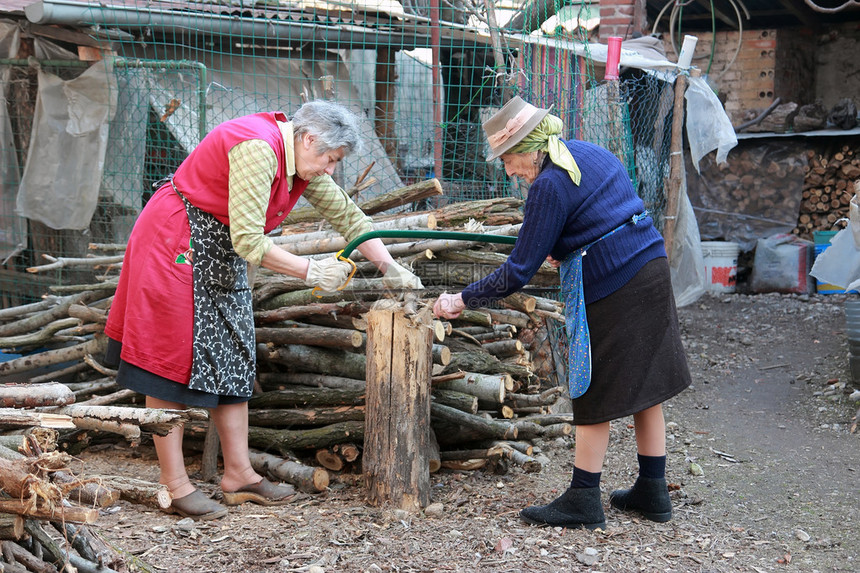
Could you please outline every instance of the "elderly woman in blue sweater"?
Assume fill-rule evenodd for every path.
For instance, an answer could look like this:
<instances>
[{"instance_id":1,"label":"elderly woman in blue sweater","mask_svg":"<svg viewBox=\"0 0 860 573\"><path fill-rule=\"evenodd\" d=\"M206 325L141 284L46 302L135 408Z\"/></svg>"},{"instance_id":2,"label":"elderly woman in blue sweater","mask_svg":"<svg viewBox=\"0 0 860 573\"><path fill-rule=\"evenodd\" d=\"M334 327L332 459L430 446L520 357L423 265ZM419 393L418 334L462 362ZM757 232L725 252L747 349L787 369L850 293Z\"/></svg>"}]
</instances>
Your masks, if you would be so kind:
<instances>
[{"instance_id":1,"label":"elderly woman in blue sweater","mask_svg":"<svg viewBox=\"0 0 860 573\"><path fill-rule=\"evenodd\" d=\"M612 420L633 415L638 454L639 475L631 488L611 492L609 504L623 511L635 511L656 522L671 520L672 508L665 478L666 456L663 402L685 389L691 381L681 341L664 244L620 161L606 149L584 141L559 139L563 126L561 119L516 97L483 124L492 152L487 161L501 158L508 176L523 178L529 185L523 223L514 248L506 262L488 277L467 286L460 294L442 294L434 304L434 313L441 318L455 318L466 308L483 307L524 287L546 259L560 270L568 336L568 382L576 428L574 469L569 489L547 505L525 507L519 515L529 523L565 527L606 528L599 484Z\"/></svg>"}]
</instances>

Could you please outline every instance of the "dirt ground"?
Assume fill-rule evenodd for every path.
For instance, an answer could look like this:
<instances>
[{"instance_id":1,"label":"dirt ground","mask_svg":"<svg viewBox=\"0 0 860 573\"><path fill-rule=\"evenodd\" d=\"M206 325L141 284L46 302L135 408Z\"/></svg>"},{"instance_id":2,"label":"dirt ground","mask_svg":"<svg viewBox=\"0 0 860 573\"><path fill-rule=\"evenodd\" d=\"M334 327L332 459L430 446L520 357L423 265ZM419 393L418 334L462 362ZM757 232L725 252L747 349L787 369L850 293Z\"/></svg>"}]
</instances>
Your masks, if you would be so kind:
<instances>
[{"instance_id":1,"label":"dirt ground","mask_svg":"<svg viewBox=\"0 0 860 573\"><path fill-rule=\"evenodd\" d=\"M608 530L594 532L530 526L518 520L518 511L528 504L549 502L569 484L575 444L571 438L538 443L544 463L542 472L529 474L515 467L505 475L444 471L431 475L432 501L442 504L442 511L416 517L366 506L361 486L333 479L329 491L274 509L245 504L217 522L196 523L124 503L103 511L95 529L152 571L242 573L278 571L341 572L462 572L577 571L610 572L654 571L695 572L857 572L860 566L860 432L850 432L859 404L847 399L852 390L844 325L844 295L708 295L678 312L694 380L693 386L667 404L669 481L678 487L673 493L674 520L658 525L609 508L608 492L631 484L636 472L635 443L629 420L615 421L602 481ZM158 480L154 451L145 443L134 450L118 443L89 449L82 457L84 473L104 472ZM205 490L217 493L215 484L201 484ZM199 460L188 458L192 470Z\"/></svg>"}]
</instances>

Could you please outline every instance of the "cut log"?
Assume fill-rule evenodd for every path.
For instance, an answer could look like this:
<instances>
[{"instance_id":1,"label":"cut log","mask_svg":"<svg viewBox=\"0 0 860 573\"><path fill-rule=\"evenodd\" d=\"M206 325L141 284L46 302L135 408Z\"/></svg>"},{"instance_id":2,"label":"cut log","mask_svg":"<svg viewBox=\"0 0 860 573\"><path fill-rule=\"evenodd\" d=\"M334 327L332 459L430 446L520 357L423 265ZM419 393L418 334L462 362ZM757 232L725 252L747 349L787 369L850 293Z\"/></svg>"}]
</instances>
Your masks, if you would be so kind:
<instances>
[{"instance_id":1,"label":"cut log","mask_svg":"<svg viewBox=\"0 0 860 573\"><path fill-rule=\"evenodd\" d=\"M514 409L530 406L547 406L556 402L559 396L565 393L565 389L560 387L554 387L544 391L539 394L518 394L512 393L507 396L507 401Z\"/></svg>"},{"instance_id":2,"label":"cut log","mask_svg":"<svg viewBox=\"0 0 860 573\"><path fill-rule=\"evenodd\" d=\"M513 325L519 328L527 328L531 320L529 315L520 311L511 309L486 309L486 312L490 315L492 320L500 323Z\"/></svg>"},{"instance_id":3,"label":"cut log","mask_svg":"<svg viewBox=\"0 0 860 573\"><path fill-rule=\"evenodd\" d=\"M6 384L0 385L0 408L33 408L47 406L64 406L75 402L75 396L67 386L59 383L48 383L44 384Z\"/></svg>"},{"instance_id":4,"label":"cut log","mask_svg":"<svg viewBox=\"0 0 860 573\"><path fill-rule=\"evenodd\" d=\"M429 469L428 450L430 419L430 381L432 366L432 314L428 306L414 314L409 312L408 303L402 306L391 301L379 301L387 303L378 305L368 313L367 370L366 384L367 396L363 469L369 502L374 505L391 503L403 510L417 512L429 504Z\"/></svg>"},{"instance_id":5,"label":"cut log","mask_svg":"<svg viewBox=\"0 0 860 573\"><path fill-rule=\"evenodd\" d=\"M126 476L102 476L94 477L95 483L86 485L96 485L115 494L118 498L128 502L156 509L164 509L170 506L172 499L172 495L167 487L161 484Z\"/></svg>"},{"instance_id":6,"label":"cut log","mask_svg":"<svg viewBox=\"0 0 860 573\"><path fill-rule=\"evenodd\" d=\"M324 448L316 451L315 456L317 463L328 470L338 472L342 470L345 464L343 459L340 455L336 453L330 448Z\"/></svg>"},{"instance_id":7,"label":"cut log","mask_svg":"<svg viewBox=\"0 0 860 573\"><path fill-rule=\"evenodd\" d=\"M479 405L477 396L470 394L453 390L448 390L440 388L434 388L432 391L432 399L438 403L469 413L473 414L477 413Z\"/></svg>"},{"instance_id":8,"label":"cut log","mask_svg":"<svg viewBox=\"0 0 860 573\"><path fill-rule=\"evenodd\" d=\"M434 335L433 337L434 341L439 342L443 342L445 338L446 334L450 333L446 331L446 327L444 322L438 320L434 320L432 327Z\"/></svg>"},{"instance_id":9,"label":"cut log","mask_svg":"<svg viewBox=\"0 0 860 573\"><path fill-rule=\"evenodd\" d=\"M494 439L503 440L516 439L518 435L518 428L514 425L509 423L486 419L480 416L466 413L441 404L431 403L431 421L436 432L437 438L441 445L455 444L487 439Z\"/></svg>"},{"instance_id":10,"label":"cut log","mask_svg":"<svg viewBox=\"0 0 860 573\"><path fill-rule=\"evenodd\" d=\"M0 513L10 513L41 520L62 520L74 522L91 524L96 522L99 513L97 509L92 509L75 506L67 506L59 505L55 507L50 507L43 505L34 505L28 501L22 501L18 499L0 499Z\"/></svg>"},{"instance_id":11,"label":"cut log","mask_svg":"<svg viewBox=\"0 0 860 573\"><path fill-rule=\"evenodd\" d=\"M443 366L447 366L451 360L451 350L447 346L436 344L432 345L432 359L434 364L438 364Z\"/></svg>"},{"instance_id":12,"label":"cut log","mask_svg":"<svg viewBox=\"0 0 860 573\"><path fill-rule=\"evenodd\" d=\"M71 405L56 410L58 413L70 416L78 428L111 431L110 427L120 429L127 425L135 426L160 436L165 436L175 427L180 426L190 420L195 419L206 419L207 415L204 411L191 409L187 410L178 410L113 406L93 406Z\"/></svg>"},{"instance_id":13,"label":"cut log","mask_svg":"<svg viewBox=\"0 0 860 573\"><path fill-rule=\"evenodd\" d=\"M355 443L346 443L333 446L333 450L341 456L345 462L352 463L356 461L361 454L361 450Z\"/></svg>"},{"instance_id":14,"label":"cut log","mask_svg":"<svg viewBox=\"0 0 860 573\"><path fill-rule=\"evenodd\" d=\"M18 540L24 535L24 520L20 515L10 514L0 514L0 539L5 540Z\"/></svg>"},{"instance_id":15,"label":"cut log","mask_svg":"<svg viewBox=\"0 0 860 573\"><path fill-rule=\"evenodd\" d=\"M544 438L559 437L564 437L569 436L573 433L574 427L573 425L566 423L561 423L559 424L555 424L544 426L544 430L542 435Z\"/></svg>"},{"instance_id":16,"label":"cut log","mask_svg":"<svg viewBox=\"0 0 860 573\"><path fill-rule=\"evenodd\" d=\"M438 255L439 260L471 264L480 273L481 278L489 274L504 263L509 258L507 254L498 252L481 250L453 250L443 252ZM546 262L541 265L528 285L535 286L557 286L559 282L559 272ZM496 245L496 247L511 248L508 246ZM502 234L492 230L493 234Z\"/></svg>"},{"instance_id":17,"label":"cut log","mask_svg":"<svg viewBox=\"0 0 860 573\"><path fill-rule=\"evenodd\" d=\"M344 304L332 303L330 304L311 304L302 306L284 307L266 311L259 311L254 313L254 319L257 324L264 324L281 321L302 319L314 315L333 315L337 317L350 317L365 313L370 308L358 303L348 303Z\"/></svg>"},{"instance_id":18,"label":"cut log","mask_svg":"<svg viewBox=\"0 0 860 573\"><path fill-rule=\"evenodd\" d=\"M321 327L297 328L265 328L257 327L255 331L256 341L260 343L270 343L276 345L305 345L348 350L362 347L364 343L364 337L360 332L341 329Z\"/></svg>"},{"instance_id":19,"label":"cut log","mask_svg":"<svg viewBox=\"0 0 860 573\"><path fill-rule=\"evenodd\" d=\"M520 311L524 313L532 313L537 306L537 301L531 296L521 292L516 292L502 299L503 303L512 309Z\"/></svg>"},{"instance_id":20,"label":"cut log","mask_svg":"<svg viewBox=\"0 0 860 573\"><path fill-rule=\"evenodd\" d=\"M333 230L316 232L285 235L273 238L273 242L281 248L295 255L305 256L312 255L333 254L342 250L347 246L348 242L343 236ZM424 214L402 216L386 221L378 221L373 224L373 230L404 230L409 229L432 230L436 227L435 217L431 214ZM402 240L397 238L381 238L383 244L391 244Z\"/></svg>"},{"instance_id":21,"label":"cut log","mask_svg":"<svg viewBox=\"0 0 860 573\"><path fill-rule=\"evenodd\" d=\"M520 420L513 423L517 429L520 439L527 440L531 440L545 435L547 430L546 427L524 420Z\"/></svg>"},{"instance_id":22,"label":"cut log","mask_svg":"<svg viewBox=\"0 0 860 573\"><path fill-rule=\"evenodd\" d=\"M283 455L287 455L294 450L322 448L351 440L360 443L364 437L364 422L352 421L350 422L342 422L321 427L310 428L305 430L282 430L256 427L252 425L249 429L249 445L254 448L273 449Z\"/></svg>"},{"instance_id":23,"label":"cut log","mask_svg":"<svg viewBox=\"0 0 860 573\"><path fill-rule=\"evenodd\" d=\"M570 414L545 414L541 415L532 415L523 419L543 426L547 426L559 424L573 424L573 416ZM565 391L562 388L562 393Z\"/></svg>"},{"instance_id":24,"label":"cut log","mask_svg":"<svg viewBox=\"0 0 860 573\"><path fill-rule=\"evenodd\" d=\"M470 394L482 400L496 404L500 404L504 402L506 393L506 388L512 384L511 376L504 374L493 375L476 372L465 372L464 377L434 384L434 388L452 390L465 393Z\"/></svg>"},{"instance_id":25,"label":"cut log","mask_svg":"<svg viewBox=\"0 0 860 573\"><path fill-rule=\"evenodd\" d=\"M313 406L317 407L328 406L363 406L365 399L365 392L361 390L344 390L328 388L311 389L307 388L293 388L284 390L266 392L252 397L248 403L250 409L305 407Z\"/></svg>"},{"instance_id":26,"label":"cut log","mask_svg":"<svg viewBox=\"0 0 860 573\"><path fill-rule=\"evenodd\" d=\"M52 295L47 295L39 302L32 303L1 309L0 310L0 321L7 321L16 319L22 316L29 315L58 306L66 301L66 298L57 297Z\"/></svg>"},{"instance_id":27,"label":"cut log","mask_svg":"<svg viewBox=\"0 0 860 573\"><path fill-rule=\"evenodd\" d=\"M480 334L468 335L472 341L482 344L486 342L491 342L501 340L508 340L514 337L511 331L494 331L487 332ZM466 332L461 334L467 334Z\"/></svg>"},{"instance_id":28,"label":"cut log","mask_svg":"<svg viewBox=\"0 0 860 573\"><path fill-rule=\"evenodd\" d=\"M271 350L268 354L268 360L277 363L286 365L296 370L301 370L307 372L339 376L356 379L365 379L365 356L341 350L323 348L301 345L291 345L287 347L278 347Z\"/></svg>"},{"instance_id":29,"label":"cut log","mask_svg":"<svg viewBox=\"0 0 860 573\"><path fill-rule=\"evenodd\" d=\"M96 299L98 295L91 291L87 291L71 296L62 298L60 303L36 314L7 324L0 325L0 337L7 337L19 334L31 332L43 327L57 320L68 317L69 308L73 305L87 302Z\"/></svg>"},{"instance_id":30,"label":"cut log","mask_svg":"<svg viewBox=\"0 0 860 573\"><path fill-rule=\"evenodd\" d=\"M89 341L77 345L39 353L14 359L0 364L0 376L27 371L81 359L88 354L103 354L107 344L107 337L103 335L98 335Z\"/></svg>"},{"instance_id":31,"label":"cut log","mask_svg":"<svg viewBox=\"0 0 860 573\"><path fill-rule=\"evenodd\" d=\"M63 414L4 408L0 410L0 428L36 427L55 428L66 429L76 427L71 417Z\"/></svg>"},{"instance_id":32,"label":"cut log","mask_svg":"<svg viewBox=\"0 0 860 573\"><path fill-rule=\"evenodd\" d=\"M465 323L488 327L492 326L492 318L490 314L487 310L477 311L479 310L464 309L455 321L461 323Z\"/></svg>"},{"instance_id":33,"label":"cut log","mask_svg":"<svg viewBox=\"0 0 860 573\"><path fill-rule=\"evenodd\" d=\"M487 225L493 214L505 213L507 219L506 223L522 222L521 216L513 213L521 208L524 202L523 200L510 197L453 203L435 211L438 225L445 227L452 227L466 224L471 219L482 221ZM503 224L500 220L494 224Z\"/></svg>"},{"instance_id":34,"label":"cut log","mask_svg":"<svg viewBox=\"0 0 860 573\"><path fill-rule=\"evenodd\" d=\"M250 451L250 459L253 469L260 473L291 484L301 491L308 493L318 493L326 490L330 481L328 472L322 468L307 466L294 461L287 460L268 454L255 451Z\"/></svg>"},{"instance_id":35,"label":"cut log","mask_svg":"<svg viewBox=\"0 0 860 573\"><path fill-rule=\"evenodd\" d=\"M302 427L327 425L339 422L352 421L363 421L365 417L365 410L363 406L336 406L332 407L321 407L313 409L300 409L292 407L285 407L269 409L255 409L249 410L249 423L254 426L265 427Z\"/></svg>"},{"instance_id":36,"label":"cut log","mask_svg":"<svg viewBox=\"0 0 860 573\"><path fill-rule=\"evenodd\" d=\"M485 351L497 357L502 358L524 354L524 348L522 342L516 339L483 343L482 347Z\"/></svg>"},{"instance_id":37,"label":"cut log","mask_svg":"<svg viewBox=\"0 0 860 573\"><path fill-rule=\"evenodd\" d=\"M484 351L473 351L469 352L452 352L452 360L442 373L443 374L460 370L468 372L481 372L489 374L508 374L512 377L527 380L532 376L531 371L526 367L504 363L495 357Z\"/></svg>"},{"instance_id":38,"label":"cut log","mask_svg":"<svg viewBox=\"0 0 860 573\"><path fill-rule=\"evenodd\" d=\"M365 381L356 379L337 376L329 376L324 374L304 373L259 373L258 378L263 389L283 389L276 386L291 385L295 385L356 391L363 392L365 388Z\"/></svg>"},{"instance_id":39,"label":"cut log","mask_svg":"<svg viewBox=\"0 0 860 573\"><path fill-rule=\"evenodd\" d=\"M2 552L10 564L18 563L27 569L25 570L35 573L57 573L58 569L52 564L44 561L33 554L20 545L6 539L2 543Z\"/></svg>"},{"instance_id":40,"label":"cut log","mask_svg":"<svg viewBox=\"0 0 860 573\"><path fill-rule=\"evenodd\" d=\"M68 314L71 317L79 319L85 322L91 322L104 324L107 320L107 311L80 304L73 304L69 307Z\"/></svg>"},{"instance_id":41,"label":"cut log","mask_svg":"<svg viewBox=\"0 0 860 573\"><path fill-rule=\"evenodd\" d=\"M432 178L380 195L373 199L360 204L360 207L366 214L371 215L383 212L398 206L409 204L422 199L443 194L442 188L440 183L437 178Z\"/></svg>"},{"instance_id":42,"label":"cut log","mask_svg":"<svg viewBox=\"0 0 860 573\"><path fill-rule=\"evenodd\" d=\"M0 338L0 348L13 349L20 349L36 347L50 343L56 340L61 336L59 333L65 332L76 327L80 324L79 320L74 318L64 318L52 322L35 332L13 336L9 336Z\"/></svg>"}]
</instances>

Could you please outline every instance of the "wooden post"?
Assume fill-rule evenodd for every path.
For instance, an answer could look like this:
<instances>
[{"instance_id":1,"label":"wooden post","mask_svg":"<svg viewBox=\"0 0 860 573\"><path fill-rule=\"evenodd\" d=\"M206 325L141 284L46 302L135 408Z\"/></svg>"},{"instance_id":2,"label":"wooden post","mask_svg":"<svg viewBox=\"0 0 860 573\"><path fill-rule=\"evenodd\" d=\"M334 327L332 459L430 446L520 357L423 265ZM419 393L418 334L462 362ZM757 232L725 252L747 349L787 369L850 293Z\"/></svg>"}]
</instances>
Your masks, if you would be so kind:
<instances>
[{"instance_id":1,"label":"wooden post","mask_svg":"<svg viewBox=\"0 0 860 573\"><path fill-rule=\"evenodd\" d=\"M674 252L675 232L682 188L685 184L683 149L683 128L685 124L685 94L687 86L687 73L698 78L698 70L691 69L690 65L697 41L694 36L685 36L681 51L678 59L679 73L676 78L675 85L669 166L670 168L668 179L665 184L666 200L663 234L666 251L669 261L673 260Z\"/></svg>"},{"instance_id":2,"label":"wooden post","mask_svg":"<svg viewBox=\"0 0 860 573\"><path fill-rule=\"evenodd\" d=\"M674 252L673 248L680 193L682 184L683 154L684 101L687 82L686 75L680 74L676 77L670 150L671 154L669 162L670 167L669 176L665 182L666 198L666 206L664 217L663 237L668 258L672 261Z\"/></svg>"},{"instance_id":3,"label":"wooden post","mask_svg":"<svg viewBox=\"0 0 860 573\"><path fill-rule=\"evenodd\" d=\"M409 312L408 306L389 300L384 300L367 314L367 347L365 436L363 458L363 468L368 500L373 505L391 504L406 511L417 512L429 503L430 401L430 383L432 364L432 316L429 307L417 312Z\"/></svg>"}]
</instances>

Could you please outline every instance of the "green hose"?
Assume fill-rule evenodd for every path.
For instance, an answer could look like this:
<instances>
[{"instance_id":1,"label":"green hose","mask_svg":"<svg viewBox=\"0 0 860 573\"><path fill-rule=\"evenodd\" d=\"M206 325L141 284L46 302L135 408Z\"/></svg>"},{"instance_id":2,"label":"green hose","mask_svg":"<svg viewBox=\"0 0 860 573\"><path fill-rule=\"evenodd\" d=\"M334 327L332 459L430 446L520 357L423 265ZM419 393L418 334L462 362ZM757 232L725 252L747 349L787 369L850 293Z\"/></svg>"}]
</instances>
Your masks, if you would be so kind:
<instances>
[{"instance_id":1,"label":"green hose","mask_svg":"<svg viewBox=\"0 0 860 573\"><path fill-rule=\"evenodd\" d=\"M338 255L347 258L357 246L368 240L376 238L399 238L444 239L487 242L506 244L515 244L517 236L511 236L464 232L426 230L376 230L365 233L350 241Z\"/></svg>"}]
</instances>

